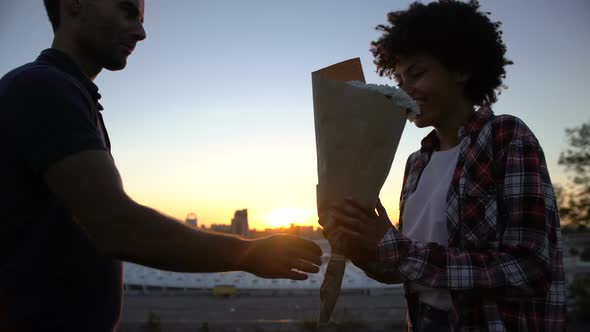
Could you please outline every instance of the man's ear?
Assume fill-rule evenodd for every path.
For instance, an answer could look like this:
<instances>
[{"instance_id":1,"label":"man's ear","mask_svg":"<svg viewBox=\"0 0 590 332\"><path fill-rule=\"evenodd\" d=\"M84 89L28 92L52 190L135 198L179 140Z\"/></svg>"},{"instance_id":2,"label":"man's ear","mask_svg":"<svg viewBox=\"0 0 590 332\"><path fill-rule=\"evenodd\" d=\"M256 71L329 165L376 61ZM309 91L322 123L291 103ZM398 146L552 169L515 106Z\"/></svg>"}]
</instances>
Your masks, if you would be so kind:
<instances>
[{"instance_id":1,"label":"man's ear","mask_svg":"<svg viewBox=\"0 0 590 332\"><path fill-rule=\"evenodd\" d=\"M66 13L70 16L77 16L81 12L82 6L81 1L79 0L66 0L64 6L65 4L65 9Z\"/></svg>"}]
</instances>

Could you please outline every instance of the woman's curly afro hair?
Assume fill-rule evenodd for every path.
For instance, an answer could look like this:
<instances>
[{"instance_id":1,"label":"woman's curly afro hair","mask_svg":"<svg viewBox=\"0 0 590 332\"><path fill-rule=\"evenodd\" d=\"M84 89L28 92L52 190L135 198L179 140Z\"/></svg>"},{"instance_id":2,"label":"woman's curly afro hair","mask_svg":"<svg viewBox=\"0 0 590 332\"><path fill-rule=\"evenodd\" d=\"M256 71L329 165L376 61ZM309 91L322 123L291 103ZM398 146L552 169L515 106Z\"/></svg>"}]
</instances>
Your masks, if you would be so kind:
<instances>
[{"instance_id":1,"label":"woman's curly afro hair","mask_svg":"<svg viewBox=\"0 0 590 332\"><path fill-rule=\"evenodd\" d=\"M424 5L417 2L412 3L407 10L391 12L387 15L390 25L379 25L376 29L383 32L382 36L371 44L371 51L374 56L378 75L392 78L395 71L397 56L426 54L434 57L449 69L465 73L469 76L465 86L465 96L476 105L493 104L496 100L501 88L505 88L502 84L506 74L505 67L513 62L505 58L506 47L501 38L500 22L492 22L488 16L490 13L479 12L479 3L474 0L467 3L454 0L441 0Z\"/></svg>"}]
</instances>

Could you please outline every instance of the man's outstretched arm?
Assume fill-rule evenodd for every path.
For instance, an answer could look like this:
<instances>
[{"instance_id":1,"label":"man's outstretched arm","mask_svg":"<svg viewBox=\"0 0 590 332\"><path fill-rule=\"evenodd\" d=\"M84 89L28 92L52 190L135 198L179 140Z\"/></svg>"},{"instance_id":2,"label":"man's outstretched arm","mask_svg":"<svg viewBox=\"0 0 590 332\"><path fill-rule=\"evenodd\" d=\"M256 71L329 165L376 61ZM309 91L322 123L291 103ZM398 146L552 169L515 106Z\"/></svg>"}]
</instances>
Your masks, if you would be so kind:
<instances>
[{"instance_id":1,"label":"man's outstretched arm","mask_svg":"<svg viewBox=\"0 0 590 332\"><path fill-rule=\"evenodd\" d=\"M190 228L173 218L135 202L125 194L120 176L109 153L100 149L73 154L54 164L45 172L44 177L50 189L59 197L96 244L99 251L116 258L166 270L189 272L211 272L241 270L250 272L261 277L276 278L306 279L306 274L291 270L295 269L305 272L316 273L321 262L321 249L312 242L292 236L276 236L255 240L248 240L234 236L200 231Z\"/></svg>"}]
</instances>

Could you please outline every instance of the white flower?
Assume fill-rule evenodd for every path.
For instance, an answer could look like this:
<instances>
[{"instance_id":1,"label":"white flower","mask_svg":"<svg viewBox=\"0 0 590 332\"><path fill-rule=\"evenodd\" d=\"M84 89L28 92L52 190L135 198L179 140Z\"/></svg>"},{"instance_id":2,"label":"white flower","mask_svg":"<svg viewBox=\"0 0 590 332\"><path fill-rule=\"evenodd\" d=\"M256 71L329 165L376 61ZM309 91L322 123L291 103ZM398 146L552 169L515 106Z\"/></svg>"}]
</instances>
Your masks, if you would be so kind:
<instances>
[{"instance_id":1,"label":"white flower","mask_svg":"<svg viewBox=\"0 0 590 332\"><path fill-rule=\"evenodd\" d=\"M361 81L348 81L347 83L355 87L359 88L372 90L382 94L386 96L391 100L397 105L402 108L406 110L408 119L409 121L413 122L418 114L420 114L419 108L415 101L401 89L383 84L366 84Z\"/></svg>"}]
</instances>

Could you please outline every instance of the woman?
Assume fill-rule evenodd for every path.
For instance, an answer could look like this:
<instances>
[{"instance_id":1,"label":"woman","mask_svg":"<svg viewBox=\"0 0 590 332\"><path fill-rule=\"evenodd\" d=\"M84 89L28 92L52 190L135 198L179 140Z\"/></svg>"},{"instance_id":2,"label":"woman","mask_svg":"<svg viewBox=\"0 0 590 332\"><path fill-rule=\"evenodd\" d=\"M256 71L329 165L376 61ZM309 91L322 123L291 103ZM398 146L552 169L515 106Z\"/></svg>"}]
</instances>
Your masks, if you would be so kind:
<instances>
[{"instance_id":1,"label":"woman","mask_svg":"<svg viewBox=\"0 0 590 332\"><path fill-rule=\"evenodd\" d=\"M323 230L331 242L340 241L346 245L345 254L371 277L383 282L404 282L409 313L408 328L414 331L552 331L565 329L565 294L561 252L559 220L553 189L542 150L534 134L520 119L509 115L495 116L491 109L505 76L505 66L513 63L505 58L506 48L501 38L500 23L490 21L487 14L480 12L478 2L465 3L447 0L428 4L413 3L407 10L389 13L389 25L377 26L383 35L371 45L379 75L392 77L419 105L422 114L414 120L417 127L433 127L433 131L422 140L421 148L408 157L401 191L399 229L393 227L380 201L374 212L363 208L351 198L332 208L334 222Z\"/></svg>"}]
</instances>

